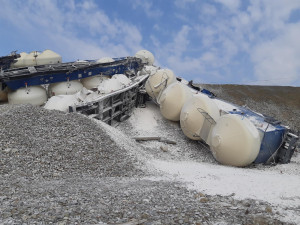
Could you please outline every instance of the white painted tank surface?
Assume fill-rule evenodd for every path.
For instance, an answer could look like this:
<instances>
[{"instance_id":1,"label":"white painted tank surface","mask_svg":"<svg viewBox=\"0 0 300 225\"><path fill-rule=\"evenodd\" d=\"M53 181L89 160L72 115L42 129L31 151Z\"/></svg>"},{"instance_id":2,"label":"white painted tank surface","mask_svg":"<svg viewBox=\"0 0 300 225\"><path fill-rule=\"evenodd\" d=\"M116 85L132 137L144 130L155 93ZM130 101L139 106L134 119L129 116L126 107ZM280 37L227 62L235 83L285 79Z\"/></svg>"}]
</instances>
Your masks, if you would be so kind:
<instances>
[{"instance_id":1,"label":"white painted tank surface","mask_svg":"<svg viewBox=\"0 0 300 225\"><path fill-rule=\"evenodd\" d=\"M210 132L211 128L220 117L219 109L215 102L211 100L207 95L197 94L188 99L183 106L180 115L180 122L181 128L184 134L189 138L195 140L199 140L203 139L206 143Z\"/></svg>"},{"instance_id":2,"label":"white painted tank surface","mask_svg":"<svg viewBox=\"0 0 300 225\"><path fill-rule=\"evenodd\" d=\"M143 61L141 62L147 65L151 65L152 66L154 62L154 58L153 54L149 51L145 50L142 50L138 51L135 55L136 58L139 58Z\"/></svg>"},{"instance_id":3,"label":"white painted tank surface","mask_svg":"<svg viewBox=\"0 0 300 225\"><path fill-rule=\"evenodd\" d=\"M81 79L81 83L84 85L82 86L89 90L93 88L97 88L104 80L109 79L110 79L110 76L104 75L96 75L98 76L93 76Z\"/></svg>"},{"instance_id":4,"label":"white painted tank surface","mask_svg":"<svg viewBox=\"0 0 300 225\"><path fill-rule=\"evenodd\" d=\"M211 133L210 148L216 160L223 164L234 166L246 166L252 163L256 158L259 152L261 143L258 130L255 127L248 119L240 115L234 114L228 114L222 116L217 120L216 124L212 129Z\"/></svg>"},{"instance_id":5,"label":"white painted tank surface","mask_svg":"<svg viewBox=\"0 0 300 225\"><path fill-rule=\"evenodd\" d=\"M110 57L103 57L99 59L98 58L97 63L107 63L114 62L114 60Z\"/></svg>"},{"instance_id":6,"label":"white painted tank surface","mask_svg":"<svg viewBox=\"0 0 300 225\"><path fill-rule=\"evenodd\" d=\"M32 51L32 52L26 55L23 60L24 64L25 67L34 66L38 65L37 64L37 58L41 53L37 51Z\"/></svg>"},{"instance_id":7,"label":"white painted tank surface","mask_svg":"<svg viewBox=\"0 0 300 225\"><path fill-rule=\"evenodd\" d=\"M170 84L162 93L158 100L158 101L160 105L160 109L161 113L166 119L174 121L179 121L180 119L180 115L182 108L184 104L192 95L191 90L185 85L181 83L177 82L176 83Z\"/></svg>"},{"instance_id":8,"label":"white painted tank surface","mask_svg":"<svg viewBox=\"0 0 300 225\"><path fill-rule=\"evenodd\" d=\"M21 88L17 90L13 91L10 91L8 94L8 100L9 104L26 104L39 105L43 105L47 100L47 96L46 89L41 86L29 86L27 87Z\"/></svg>"},{"instance_id":9,"label":"white painted tank surface","mask_svg":"<svg viewBox=\"0 0 300 225\"><path fill-rule=\"evenodd\" d=\"M7 95L8 93L7 94L8 90L6 86L3 90L2 85L2 84L0 81L0 102L5 102L9 99L7 99Z\"/></svg>"},{"instance_id":10,"label":"white painted tank surface","mask_svg":"<svg viewBox=\"0 0 300 225\"><path fill-rule=\"evenodd\" d=\"M21 57L17 58L17 61L11 65L11 68L18 68L25 67L24 59L28 54L26 52L22 52L21 51L20 56Z\"/></svg>"},{"instance_id":11,"label":"white painted tank surface","mask_svg":"<svg viewBox=\"0 0 300 225\"><path fill-rule=\"evenodd\" d=\"M82 83L80 81L76 80L71 80L73 81L61 82L49 84L48 89L48 94L51 98L51 96L62 95L71 95L76 93L80 91L83 87Z\"/></svg>"},{"instance_id":12,"label":"white painted tank surface","mask_svg":"<svg viewBox=\"0 0 300 225\"><path fill-rule=\"evenodd\" d=\"M62 63L62 57L58 54L51 50L46 50L44 51L39 55L38 56L36 59L37 61L37 65L42 65L51 64Z\"/></svg>"},{"instance_id":13,"label":"white painted tank surface","mask_svg":"<svg viewBox=\"0 0 300 225\"><path fill-rule=\"evenodd\" d=\"M54 52L51 50L46 50L41 53L37 51L34 51L28 54L25 52L20 53L20 58L17 59L17 62L11 65L12 68L17 68L33 66L40 65L53 64L58 63L62 63L62 57L58 54Z\"/></svg>"},{"instance_id":14,"label":"white painted tank surface","mask_svg":"<svg viewBox=\"0 0 300 225\"><path fill-rule=\"evenodd\" d=\"M176 78L174 74L171 70L167 69L160 69L154 74L149 76L148 80L146 81L145 88L149 96L155 99L159 94L162 90L163 90L169 85L176 82Z\"/></svg>"}]
</instances>

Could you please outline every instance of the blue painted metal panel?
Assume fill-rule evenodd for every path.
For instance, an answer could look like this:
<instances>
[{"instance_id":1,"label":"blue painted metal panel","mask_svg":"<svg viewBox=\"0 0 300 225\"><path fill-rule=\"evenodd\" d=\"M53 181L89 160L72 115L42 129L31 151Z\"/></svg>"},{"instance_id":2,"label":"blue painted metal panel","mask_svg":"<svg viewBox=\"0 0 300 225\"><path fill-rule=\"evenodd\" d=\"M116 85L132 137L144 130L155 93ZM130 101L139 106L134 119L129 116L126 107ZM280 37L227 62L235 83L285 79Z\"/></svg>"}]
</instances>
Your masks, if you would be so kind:
<instances>
[{"instance_id":1,"label":"blue painted metal panel","mask_svg":"<svg viewBox=\"0 0 300 225\"><path fill-rule=\"evenodd\" d=\"M83 70L77 70L68 74L64 72L62 73L51 73L44 75L36 75L32 77L28 77L7 81L5 82L7 86L13 90L15 90L26 86L26 83L28 86L46 84L52 83L61 82L69 80L76 80L92 76L101 74L106 75L112 75L122 73L120 74L124 73L127 68L126 69L124 65L118 65L120 66L94 68Z\"/></svg>"},{"instance_id":2,"label":"blue painted metal panel","mask_svg":"<svg viewBox=\"0 0 300 225\"><path fill-rule=\"evenodd\" d=\"M276 127L276 130L273 131L265 132L264 135L261 145L259 153L257 157L254 162L255 163L266 163L268 160L276 151L281 145L284 139L286 131L287 131L286 128L279 126L281 127Z\"/></svg>"},{"instance_id":3,"label":"blue painted metal panel","mask_svg":"<svg viewBox=\"0 0 300 225\"><path fill-rule=\"evenodd\" d=\"M46 84L66 81L71 80L76 80L84 78L101 74L104 75L124 74L127 70L136 70L141 64L137 61L132 61L129 63L125 60L123 60L127 58L115 58L115 62L110 63L106 63L95 65L92 64L83 69L69 66L69 70L53 71L52 72L50 68L48 72L38 72L30 74L29 72L23 76L17 77L12 78L3 76L3 81L10 89L15 90L27 86ZM94 62L93 60L89 62Z\"/></svg>"},{"instance_id":4,"label":"blue painted metal panel","mask_svg":"<svg viewBox=\"0 0 300 225\"><path fill-rule=\"evenodd\" d=\"M214 93L206 89L202 89L201 91L204 95L205 94L211 98L212 98L216 97Z\"/></svg>"}]
</instances>

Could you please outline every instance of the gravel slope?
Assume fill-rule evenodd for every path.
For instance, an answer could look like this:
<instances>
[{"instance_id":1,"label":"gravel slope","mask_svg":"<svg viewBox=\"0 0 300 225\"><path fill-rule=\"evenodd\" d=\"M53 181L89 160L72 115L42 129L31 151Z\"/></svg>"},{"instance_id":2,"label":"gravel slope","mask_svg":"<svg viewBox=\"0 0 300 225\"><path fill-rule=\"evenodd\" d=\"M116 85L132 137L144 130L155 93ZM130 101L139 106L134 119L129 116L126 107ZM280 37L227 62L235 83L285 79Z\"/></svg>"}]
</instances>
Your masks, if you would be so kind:
<instances>
[{"instance_id":1,"label":"gravel slope","mask_svg":"<svg viewBox=\"0 0 300 225\"><path fill-rule=\"evenodd\" d=\"M93 121L88 119L82 115L76 114L67 114L57 111L49 111L41 108L25 105L11 108L10 110L0 114L0 124L1 130L0 135L1 157L0 161L1 169L0 174L4 175L10 173L14 176L22 175L34 179L39 177L43 178L62 177L91 175L95 177L103 177L112 176L119 177L139 175L144 173L135 166L137 160L127 152L121 150L116 152L115 149L119 149L116 144L105 131Z\"/></svg>"},{"instance_id":2,"label":"gravel slope","mask_svg":"<svg viewBox=\"0 0 300 225\"><path fill-rule=\"evenodd\" d=\"M277 215L278 212L267 203L248 199L238 201L231 196L209 196L196 191L188 190L183 184L173 181L160 181L160 173L153 169L145 167L147 160L156 158L168 160L193 160L197 162L205 162L216 163L209 152L200 151L203 148L193 142L186 143L178 138L182 136L177 124L161 121L161 125L166 129L166 137L174 138L179 142L177 146L167 145L168 152L159 151L161 143L138 144L131 140L134 130L130 125L130 121L120 124L117 129L77 114L68 114L56 111L50 111L37 107L26 105L15 106L1 105L0 111L0 224L120 224L134 220L142 220L144 224L284 224Z\"/></svg>"},{"instance_id":3,"label":"gravel slope","mask_svg":"<svg viewBox=\"0 0 300 225\"><path fill-rule=\"evenodd\" d=\"M271 86L260 86L238 85L210 85L206 84L200 86L211 91L216 94L218 98L240 105L246 105L251 109L269 116L271 116L282 122L282 124L287 125L296 133L300 132L300 87Z\"/></svg>"}]
</instances>

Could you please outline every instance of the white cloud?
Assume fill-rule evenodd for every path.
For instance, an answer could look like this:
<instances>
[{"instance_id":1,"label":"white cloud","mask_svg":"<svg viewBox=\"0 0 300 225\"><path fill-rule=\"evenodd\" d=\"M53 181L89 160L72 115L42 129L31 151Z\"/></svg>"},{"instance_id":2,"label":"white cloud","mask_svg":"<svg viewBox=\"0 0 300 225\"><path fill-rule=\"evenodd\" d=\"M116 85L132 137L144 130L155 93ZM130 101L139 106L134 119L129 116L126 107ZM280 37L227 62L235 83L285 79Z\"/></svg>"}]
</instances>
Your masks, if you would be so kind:
<instances>
[{"instance_id":1,"label":"white cloud","mask_svg":"<svg viewBox=\"0 0 300 225\"><path fill-rule=\"evenodd\" d=\"M155 47L155 51L156 61L160 66L169 68L174 71L177 76L181 76L187 79L192 79L197 82L201 82L209 80L213 77L220 80L224 77L214 68L218 68L221 65L217 62L224 60L218 56L216 49L212 48L210 51L202 52L195 48L195 46L191 46L190 36L194 31L191 26L183 25L178 31L173 34L172 38L172 42L163 44L155 37L151 35L151 39L153 42ZM196 52L198 56L194 57L187 56L192 52Z\"/></svg>"},{"instance_id":2,"label":"white cloud","mask_svg":"<svg viewBox=\"0 0 300 225\"><path fill-rule=\"evenodd\" d=\"M192 3L194 3L197 1L195 0L175 0L175 6L182 9L186 8L187 6L188 5Z\"/></svg>"},{"instance_id":3,"label":"white cloud","mask_svg":"<svg viewBox=\"0 0 300 225\"><path fill-rule=\"evenodd\" d=\"M175 48L170 57L166 56L165 57L169 67L174 68L182 73L200 74L205 74L211 76L208 80L216 80L239 83L240 82L261 81L268 80L269 84L286 85L300 85L300 45L298 40L300 36L300 26L294 22L292 24L289 20L291 13L300 8L300 1L296 0L289 0L285 1L277 0L270 1L264 0L250 1L242 6L241 0L214 0L219 4L212 4L195 2L193 6L199 13L198 18L200 22L189 23L190 20L183 21L189 29L180 28L176 37L178 42L173 41L167 48ZM188 7L192 2L190 1L176 2L177 6ZM196 48L199 52L194 55L192 50ZM198 41L193 35L194 34L198 35ZM264 81L260 84L266 84ZM193 53L193 57L189 56Z\"/></svg>"},{"instance_id":4,"label":"white cloud","mask_svg":"<svg viewBox=\"0 0 300 225\"><path fill-rule=\"evenodd\" d=\"M190 23L190 20L189 15L188 15L181 13L175 13L174 16L178 19L185 23Z\"/></svg>"},{"instance_id":5,"label":"white cloud","mask_svg":"<svg viewBox=\"0 0 300 225\"><path fill-rule=\"evenodd\" d=\"M182 26L180 31L174 36L173 43L170 44L169 47L170 52L177 56L181 56L187 49L189 43L189 39L188 36L191 29L189 26L185 25L183 26Z\"/></svg>"},{"instance_id":6,"label":"white cloud","mask_svg":"<svg viewBox=\"0 0 300 225\"><path fill-rule=\"evenodd\" d=\"M214 0L217 2L222 4L229 9L233 11L237 10L240 6L240 0Z\"/></svg>"},{"instance_id":7,"label":"white cloud","mask_svg":"<svg viewBox=\"0 0 300 225\"><path fill-rule=\"evenodd\" d=\"M140 32L137 28L137 27L131 25L123 21L117 21L116 23L118 27L118 31L117 33L122 40L123 43L128 47L135 52L141 49L140 44L142 40L142 36ZM127 35L124 35L125 34Z\"/></svg>"},{"instance_id":8,"label":"white cloud","mask_svg":"<svg viewBox=\"0 0 300 225\"><path fill-rule=\"evenodd\" d=\"M254 72L255 78L263 84L267 82L270 84L287 85L300 85L300 45L298 40L300 35L300 23L293 24L289 23L289 18L293 10L300 9L300 2L292 0L286 1L281 1L275 0L270 4L263 0L260 4L255 4L248 8L249 13L251 18L255 18L257 22L256 25L256 30L253 30L257 38L253 40L251 49L249 51L254 67Z\"/></svg>"},{"instance_id":9,"label":"white cloud","mask_svg":"<svg viewBox=\"0 0 300 225\"><path fill-rule=\"evenodd\" d=\"M203 4L203 6L201 8L201 13L205 14L206 15L212 16L216 15L217 11L216 7L210 4Z\"/></svg>"},{"instance_id":10,"label":"white cloud","mask_svg":"<svg viewBox=\"0 0 300 225\"><path fill-rule=\"evenodd\" d=\"M136 0L131 0L134 9L141 8L145 13L147 17L152 18L158 18L162 16L163 15L163 11L160 10L155 8L153 5L153 2L148 1Z\"/></svg>"},{"instance_id":11,"label":"white cloud","mask_svg":"<svg viewBox=\"0 0 300 225\"><path fill-rule=\"evenodd\" d=\"M271 83L275 83L283 85L300 85L300 45L299 41L300 33L300 23L291 25L284 29L284 33L271 41L264 42L256 46L253 51L251 55L253 61L255 66L255 75L258 80L267 81Z\"/></svg>"},{"instance_id":12,"label":"white cloud","mask_svg":"<svg viewBox=\"0 0 300 225\"><path fill-rule=\"evenodd\" d=\"M49 47L62 54L65 60L81 58L95 58L105 56L114 57L132 55L138 50L144 48L142 43L146 44L147 48L155 54L157 64L174 70L178 75L187 74L192 78L200 74L204 76L210 76L206 81L234 82L238 83L237 77L245 76L240 81L263 80L269 80L273 78L273 84L299 84L299 56L300 48L297 40L300 28L296 21L290 21L291 13L300 8L300 0L272 0L272 2L265 0L248 1L247 3L237 0L218 0L207 2L192 0L177 0L172 7L182 7L183 11L178 8L171 12L166 13L160 8L161 4L156 4L152 1L131 0L133 11L139 10L146 15L142 19L147 22L147 37L143 37L139 28L127 21L121 20L118 14L107 13L98 6L96 0L90 0L82 2L71 0L62 1L54 0L32 0L21 2L0 0L0 20L6 22L29 43L36 43L39 51Z\"/></svg>"},{"instance_id":13,"label":"white cloud","mask_svg":"<svg viewBox=\"0 0 300 225\"><path fill-rule=\"evenodd\" d=\"M89 10L97 8L97 6L93 1L89 0L86 0L81 3L78 3L83 10Z\"/></svg>"},{"instance_id":14,"label":"white cloud","mask_svg":"<svg viewBox=\"0 0 300 225\"><path fill-rule=\"evenodd\" d=\"M275 0L271 2L262 0L260 1L251 1L246 10L240 9L240 1L234 1L216 0L232 10L229 17L225 8L218 8L217 17L210 17L209 22L200 23L192 28L201 39L200 44L204 51L201 58L206 73L216 69L224 74L229 79L232 77L240 77L241 73L246 72L247 74L247 69L238 69L244 66L248 67L248 80L272 80L273 84L284 85L299 85L299 77L300 49L297 40L300 35L300 28L298 24L289 24L289 18L292 11L300 8L300 2L292 0L288 1L283 1ZM248 65L239 58L241 56L248 59ZM203 16L199 19L203 21ZM236 70L232 69L237 66ZM241 79L247 80L245 77ZM250 74L251 70L254 73Z\"/></svg>"},{"instance_id":15,"label":"white cloud","mask_svg":"<svg viewBox=\"0 0 300 225\"><path fill-rule=\"evenodd\" d=\"M194 73L196 71L200 74L204 71L204 67L200 59L198 58L192 58L190 57L182 58L170 55L167 60L169 65L170 65L171 70L175 71L175 74L178 76L187 77L190 73Z\"/></svg>"},{"instance_id":16,"label":"white cloud","mask_svg":"<svg viewBox=\"0 0 300 225\"><path fill-rule=\"evenodd\" d=\"M138 28L133 25L121 20L113 19L98 7L94 1L85 1L82 3L76 3L75 1L69 0L63 4L58 1L44 0L46 1L32 0L24 2L6 1L1 1L0 16L0 20L5 20L13 26L23 34L25 39L36 41L40 48L43 47L44 49L51 48L61 54L65 60L71 60L81 58L97 58L105 56L118 57L122 56L133 55L137 50L141 49L142 36Z\"/></svg>"},{"instance_id":17,"label":"white cloud","mask_svg":"<svg viewBox=\"0 0 300 225\"><path fill-rule=\"evenodd\" d=\"M215 62L217 58L214 52L206 52L202 55L201 60L203 62L209 62L211 64Z\"/></svg>"},{"instance_id":18,"label":"white cloud","mask_svg":"<svg viewBox=\"0 0 300 225\"><path fill-rule=\"evenodd\" d=\"M202 65L199 58L185 57L187 51L189 51L189 45L190 41L189 39L189 35L191 31L191 27L187 26L188 25L183 25L179 30L172 35L172 42L165 44L161 43L159 39L152 35L151 39L155 48L156 63L157 61L158 65L163 64L162 66L166 68L166 66L172 70L179 76L196 71L202 71L203 69Z\"/></svg>"}]
</instances>

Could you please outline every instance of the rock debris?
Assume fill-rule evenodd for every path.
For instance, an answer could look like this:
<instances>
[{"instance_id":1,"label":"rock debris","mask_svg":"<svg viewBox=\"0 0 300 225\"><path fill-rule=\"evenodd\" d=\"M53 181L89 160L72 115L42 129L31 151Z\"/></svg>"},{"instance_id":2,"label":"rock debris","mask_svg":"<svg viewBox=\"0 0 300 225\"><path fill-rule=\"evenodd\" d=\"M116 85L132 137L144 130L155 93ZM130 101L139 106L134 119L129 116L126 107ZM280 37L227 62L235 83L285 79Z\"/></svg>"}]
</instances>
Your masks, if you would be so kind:
<instances>
[{"instance_id":1,"label":"rock debris","mask_svg":"<svg viewBox=\"0 0 300 225\"><path fill-rule=\"evenodd\" d=\"M121 133L116 129L78 114L70 114L57 111L49 111L42 108L26 105L13 106L9 105L0 105L0 224L119 224L141 220L145 225L154 224L284 224L273 216L277 212L267 203L251 200L236 201L232 196L210 196L194 191L188 190L178 182L159 180L159 173L143 166L148 157L167 157L171 159L178 159L181 139L176 146L170 145L167 152L160 150L161 143L157 143L158 148L150 148L136 143L132 140L125 141L126 135ZM189 157L197 161L205 161L215 163L212 157L205 153L198 155L192 150L187 149L184 158ZM119 129L124 126L129 123L124 123Z\"/></svg>"}]
</instances>

